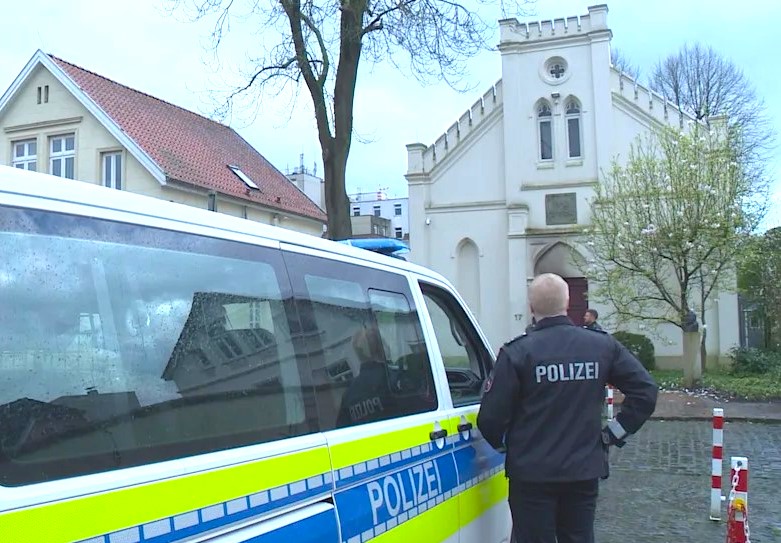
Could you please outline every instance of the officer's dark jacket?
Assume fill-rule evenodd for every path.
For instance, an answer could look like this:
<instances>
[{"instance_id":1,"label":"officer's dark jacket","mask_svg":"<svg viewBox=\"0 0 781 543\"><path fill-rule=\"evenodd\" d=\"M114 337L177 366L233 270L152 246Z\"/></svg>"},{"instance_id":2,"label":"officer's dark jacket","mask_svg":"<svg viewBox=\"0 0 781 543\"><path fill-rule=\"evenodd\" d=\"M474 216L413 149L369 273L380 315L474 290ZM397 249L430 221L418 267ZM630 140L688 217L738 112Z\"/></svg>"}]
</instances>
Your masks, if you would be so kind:
<instances>
[{"instance_id":1,"label":"officer's dark jacket","mask_svg":"<svg viewBox=\"0 0 781 543\"><path fill-rule=\"evenodd\" d=\"M397 411L390 388L386 364L375 362L366 362L361 365L359 375L352 381L342 397L340 408L337 418L337 427L349 426L355 424L372 422L388 418L389 414Z\"/></svg>"},{"instance_id":2,"label":"officer's dark jacket","mask_svg":"<svg viewBox=\"0 0 781 543\"><path fill-rule=\"evenodd\" d=\"M658 387L647 371L631 353L607 333L576 326L565 316L539 320L534 331L508 342L500 351L491 378L487 381L477 421L478 428L487 441L495 448L507 447L506 472L511 479L534 482L578 481L608 476L601 434L605 384L609 382L624 394L625 398L616 420L629 434L638 431L655 409Z\"/></svg>"},{"instance_id":3,"label":"officer's dark jacket","mask_svg":"<svg viewBox=\"0 0 781 543\"><path fill-rule=\"evenodd\" d=\"M604 329L598 324L599 323L595 321L588 325L583 326L589 329L598 331L602 331Z\"/></svg>"}]
</instances>

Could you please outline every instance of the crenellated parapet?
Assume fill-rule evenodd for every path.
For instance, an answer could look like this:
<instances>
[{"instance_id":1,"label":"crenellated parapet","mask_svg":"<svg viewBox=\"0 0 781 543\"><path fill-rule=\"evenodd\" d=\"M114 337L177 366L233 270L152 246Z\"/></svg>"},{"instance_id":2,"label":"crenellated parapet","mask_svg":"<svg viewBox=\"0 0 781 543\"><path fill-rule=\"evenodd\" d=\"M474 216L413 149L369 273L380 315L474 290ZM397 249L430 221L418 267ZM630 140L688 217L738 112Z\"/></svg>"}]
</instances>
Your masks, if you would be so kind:
<instances>
[{"instance_id":1,"label":"crenellated parapet","mask_svg":"<svg viewBox=\"0 0 781 543\"><path fill-rule=\"evenodd\" d=\"M611 87L614 94L623 98L636 106L659 122L674 127L685 128L688 122L696 122L695 118L680 109L674 104L658 93L640 84L629 75L611 67Z\"/></svg>"},{"instance_id":2,"label":"crenellated parapet","mask_svg":"<svg viewBox=\"0 0 781 543\"><path fill-rule=\"evenodd\" d=\"M577 16L532 22L521 22L514 18L500 20L500 48L504 45L523 43L531 43L574 36L584 35L600 31L609 31L607 24L607 5L589 6L587 15Z\"/></svg>"},{"instance_id":3,"label":"crenellated parapet","mask_svg":"<svg viewBox=\"0 0 781 543\"><path fill-rule=\"evenodd\" d=\"M501 79L489 89L443 134L436 140L434 144L427 147L420 144L414 144L408 147L408 174L423 173L429 172L473 132L479 128L485 120L492 116L497 110L501 110L503 98Z\"/></svg>"}]
</instances>

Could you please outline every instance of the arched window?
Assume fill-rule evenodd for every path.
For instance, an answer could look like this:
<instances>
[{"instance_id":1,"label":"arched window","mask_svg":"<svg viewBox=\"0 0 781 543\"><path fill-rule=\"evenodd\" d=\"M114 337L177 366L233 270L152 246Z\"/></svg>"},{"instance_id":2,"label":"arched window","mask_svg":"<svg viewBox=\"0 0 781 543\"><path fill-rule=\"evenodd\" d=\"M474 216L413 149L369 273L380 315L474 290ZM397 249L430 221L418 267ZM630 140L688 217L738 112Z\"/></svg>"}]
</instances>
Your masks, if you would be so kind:
<instances>
[{"instance_id":1,"label":"arched window","mask_svg":"<svg viewBox=\"0 0 781 543\"><path fill-rule=\"evenodd\" d=\"M539 134L539 158L542 160L553 160L552 116L551 107L547 101L540 101L537 107L537 115Z\"/></svg>"},{"instance_id":2,"label":"arched window","mask_svg":"<svg viewBox=\"0 0 781 543\"><path fill-rule=\"evenodd\" d=\"M568 154L569 158L578 158L582 157L581 139L581 108L579 103L575 98L571 98L567 101L565 110L567 131L568 149Z\"/></svg>"}]
</instances>

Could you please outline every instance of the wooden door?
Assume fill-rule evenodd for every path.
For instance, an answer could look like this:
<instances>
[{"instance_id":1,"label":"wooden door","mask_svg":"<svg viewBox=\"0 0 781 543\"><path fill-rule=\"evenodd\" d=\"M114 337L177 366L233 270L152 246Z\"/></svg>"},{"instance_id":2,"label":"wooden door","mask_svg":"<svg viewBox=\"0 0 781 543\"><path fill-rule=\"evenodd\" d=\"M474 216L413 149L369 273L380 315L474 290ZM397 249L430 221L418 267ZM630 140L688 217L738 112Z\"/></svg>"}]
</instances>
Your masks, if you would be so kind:
<instances>
[{"instance_id":1,"label":"wooden door","mask_svg":"<svg viewBox=\"0 0 781 543\"><path fill-rule=\"evenodd\" d=\"M581 326L584 324L583 319L583 315L588 308L588 299L587 301L588 286L586 278L565 278L569 288L570 301L568 311L568 315L575 324Z\"/></svg>"}]
</instances>

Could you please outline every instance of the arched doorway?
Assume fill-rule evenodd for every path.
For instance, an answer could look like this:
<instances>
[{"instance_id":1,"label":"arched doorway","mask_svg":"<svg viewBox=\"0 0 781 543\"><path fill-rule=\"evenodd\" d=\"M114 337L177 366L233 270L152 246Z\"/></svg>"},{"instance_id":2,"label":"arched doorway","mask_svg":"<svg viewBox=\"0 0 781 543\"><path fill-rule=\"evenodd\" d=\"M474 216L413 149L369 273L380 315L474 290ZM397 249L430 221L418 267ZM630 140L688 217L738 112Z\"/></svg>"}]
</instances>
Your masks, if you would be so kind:
<instances>
[{"instance_id":1,"label":"arched doorway","mask_svg":"<svg viewBox=\"0 0 781 543\"><path fill-rule=\"evenodd\" d=\"M544 273L554 273L564 278L569 287L570 302L568 311L568 315L573 322L578 325L583 325L583 315L588 307L588 282L579 269L584 260L581 254L575 249L566 243L559 241L545 246L540 250L535 259L534 272L535 276Z\"/></svg>"},{"instance_id":2,"label":"arched doorway","mask_svg":"<svg viewBox=\"0 0 781 543\"><path fill-rule=\"evenodd\" d=\"M475 242L468 238L464 238L459 244L456 251L457 277L457 287L459 291L464 298L472 312L479 318L480 312L480 284L479 251Z\"/></svg>"}]
</instances>

